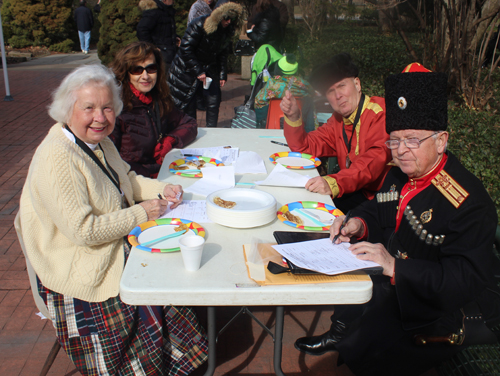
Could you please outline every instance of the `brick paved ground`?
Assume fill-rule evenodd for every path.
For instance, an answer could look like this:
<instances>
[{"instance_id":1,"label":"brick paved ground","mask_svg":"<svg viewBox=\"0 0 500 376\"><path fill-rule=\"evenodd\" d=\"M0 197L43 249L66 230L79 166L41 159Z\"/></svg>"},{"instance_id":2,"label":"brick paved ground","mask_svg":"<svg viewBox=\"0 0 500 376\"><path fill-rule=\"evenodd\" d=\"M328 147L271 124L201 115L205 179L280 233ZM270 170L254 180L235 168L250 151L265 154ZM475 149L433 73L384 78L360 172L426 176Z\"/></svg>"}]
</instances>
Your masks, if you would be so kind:
<instances>
[{"instance_id":1,"label":"brick paved ground","mask_svg":"<svg viewBox=\"0 0 500 376\"><path fill-rule=\"evenodd\" d=\"M50 94L73 67L79 64L95 61L95 57L75 54L66 58L58 56L57 61L44 60L45 64L34 62L8 67L11 94L15 100L11 102L0 101L0 375L13 376L31 376L38 375L55 339L54 330L51 323L38 317L31 293L24 259L13 226L13 221L18 209L18 203L25 177L34 151L54 122L49 117L46 109L50 102ZM274 375L272 364L273 354L273 340L246 315L242 315L221 337L218 344L218 365L215 375ZM350 375L345 367L336 368L336 356L330 353L320 357L305 356L292 347L296 337L323 333L328 329L331 307L288 307L286 311L283 356L283 370L289 375ZM235 75L231 75L223 92L219 121L219 127L229 127L234 111L234 107L243 103L244 95L249 94L249 84ZM64 352L60 351L48 375L79 375ZM258 307L251 311L263 322L272 327L274 320L273 310L266 308ZM231 307L218 309L218 324L221 328L237 309ZM0 79L0 100L4 98L3 70ZM198 112L199 126L205 126L204 113ZM200 309L200 320L205 321L204 309ZM194 373L199 376L204 372L203 368Z\"/></svg>"}]
</instances>

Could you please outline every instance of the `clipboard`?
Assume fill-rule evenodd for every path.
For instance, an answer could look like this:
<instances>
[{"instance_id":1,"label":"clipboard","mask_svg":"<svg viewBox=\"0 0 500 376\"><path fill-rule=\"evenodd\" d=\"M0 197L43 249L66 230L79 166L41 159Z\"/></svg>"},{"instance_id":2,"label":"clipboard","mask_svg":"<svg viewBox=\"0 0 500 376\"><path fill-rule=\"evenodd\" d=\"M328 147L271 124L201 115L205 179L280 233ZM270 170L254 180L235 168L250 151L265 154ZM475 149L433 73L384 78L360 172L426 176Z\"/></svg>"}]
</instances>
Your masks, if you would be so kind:
<instances>
[{"instance_id":1,"label":"clipboard","mask_svg":"<svg viewBox=\"0 0 500 376\"><path fill-rule=\"evenodd\" d=\"M278 244L284 244L315 240L330 237L329 233L308 232L288 231L274 231L273 234ZM270 262L268 265L268 270L272 273L290 272L293 274L322 274L322 273L299 267L295 265L287 259L283 257L288 266L288 268ZM378 266L376 267L372 267L360 269L370 275L382 274L383 270L383 266Z\"/></svg>"}]
</instances>

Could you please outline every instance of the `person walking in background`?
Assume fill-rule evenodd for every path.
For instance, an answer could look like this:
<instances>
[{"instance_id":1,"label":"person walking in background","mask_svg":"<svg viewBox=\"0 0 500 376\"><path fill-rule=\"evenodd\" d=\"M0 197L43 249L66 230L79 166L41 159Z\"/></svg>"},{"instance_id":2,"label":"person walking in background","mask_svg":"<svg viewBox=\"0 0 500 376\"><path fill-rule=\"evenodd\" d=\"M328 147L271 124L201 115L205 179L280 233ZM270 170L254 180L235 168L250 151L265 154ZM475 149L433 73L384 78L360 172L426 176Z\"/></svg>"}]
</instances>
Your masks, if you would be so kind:
<instances>
[{"instance_id":1,"label":"person walking in background","mask_svg":"<svg viewBox=\"0 0 500 376\"><path fill-rule=\"evenodd\" d=\"M93 26L94 22L92 11L86 6L86 0L80 0L79 7L75 10L74 17L77 26L81 49L83 53L88 54L91 34L91 30Z\"/></svg>"},{"instance_id":2,"label":"person walking in background","mask_svg":"<svg viewBox=\"0 0 500 376\"><path fill-rule=\"evenodd\" d=\"M140 41L149 42L156 46L161 52L167 73L168 73L171 63L176 53L178 45L180 41L176 33L174 0L140 0L139 7L143 12L142 17L137 26L137 37Z\"/></svg>"},{"instance_id":3,"label":"person walking in background","mask_svg":"<svg viewBox=\"0 0 500 376\"><path fill-rule=\"evenodd\" d=\"M285 35L286 27L289 20L289 15L287 7L284 3L279 0L258 0L256 4L252 8L250 15L247 22L247 29L252 30L255 24L262 22L263 15L261 14L263 10L261 9L267 9L270 4L278 10L279 14L279 21L281 37L283 39ZM273 21L274 23L278 22L274 15ZM273 30L276 25L272 24ZM271 17L268 13L267 18ZM259 37L257 35L257 40Z\"/></svg>"},{"instance_id":4,"label":"person walking in background","mask_svg":"<svg viewBox=\"0 0 500 376\"><path fill-rule=\"evenodd\" d=\"M243 6L237 3L229 2L215 9L211 14L195 18L189 25L183 38L178 52L173 61L168 81L172 97L177 108L196 119L196 112L197 96L203 95L206 103L206 127L217 127L219 108L221 100L221 88L225 85L227 78L227 60L235 30L240 30L243 14Z\"/></svg>"},{"instance_id":5,"label":"person walking in background","mask_svg":"<svg viewBox=\"0 0 500 376\"><path fill-rule=\"evenodd\" d=\"M274 6L271 0L257 0L257 3L253 9L254 12L251 17L252 22L248 22L247 25L248 30L247 35L255 44L256 49L257 49L264 44L271 44L276 50L281 51L281 45L284 35L283 29L280 23L280 12L277 7Z\"/></svg>"},{"instance_id":6,"label":"person walking in background","mask_svg":"<svg viewBox=\"0 0 500 376\"><path fill-rule=\"evenodd\" d=\"M215 3L214 2L213 0L196 0L192 5L189 12L188 17L187 24L189 25L190 22L194 19L201 16L211 14L212 10L211 6Z\"/></svg>"}]
</instances>

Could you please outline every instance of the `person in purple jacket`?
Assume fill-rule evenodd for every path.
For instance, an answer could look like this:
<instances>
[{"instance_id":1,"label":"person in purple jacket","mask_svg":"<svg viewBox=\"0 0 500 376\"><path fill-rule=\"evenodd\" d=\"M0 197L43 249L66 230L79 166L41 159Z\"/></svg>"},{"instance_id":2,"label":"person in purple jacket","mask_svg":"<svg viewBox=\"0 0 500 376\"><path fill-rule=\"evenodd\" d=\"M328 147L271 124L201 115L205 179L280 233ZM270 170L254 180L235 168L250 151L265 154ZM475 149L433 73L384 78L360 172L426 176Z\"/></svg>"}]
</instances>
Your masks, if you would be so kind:
<instances>
[{"instance_id":1,"label":"person in purple jacket","mask_svg":"<svg viewBox=\"0 0 500 376\"><path fill-rule=\"evenodd\" d=\"M134 42L118 52L110 66L123 89L122 98L125 110L117 117L114 131L110 136L122 157L136 173L153 178L157 177L164 157L173 148L183 148L197 137L197 124L196 120L175 108L166 80L166 73L161 53L153 44L145 42Z\"/></svg>"}]
</instances>

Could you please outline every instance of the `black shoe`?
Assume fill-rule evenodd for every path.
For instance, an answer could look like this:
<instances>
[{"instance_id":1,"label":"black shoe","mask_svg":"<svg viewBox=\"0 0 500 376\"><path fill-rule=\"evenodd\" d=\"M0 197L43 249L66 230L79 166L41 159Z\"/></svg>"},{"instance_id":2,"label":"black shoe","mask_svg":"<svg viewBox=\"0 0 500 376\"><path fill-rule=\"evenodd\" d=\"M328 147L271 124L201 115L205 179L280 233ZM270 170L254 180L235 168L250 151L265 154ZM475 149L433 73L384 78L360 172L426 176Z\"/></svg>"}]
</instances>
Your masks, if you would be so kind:
<instances>
[{"instance_id":1,"label":"black shoe","mask_svg":"<svg viewBox=\"0 0 500 376\"><path fill-rule=\"evenodd\" d=\"M298 338L295 343L295 348L304 353L311 355L321 355L327 352L333 351L337 350L335 346L340 340L341 336L328 332L320 336L306 337Z\"/></svg>"}]
</instances>

